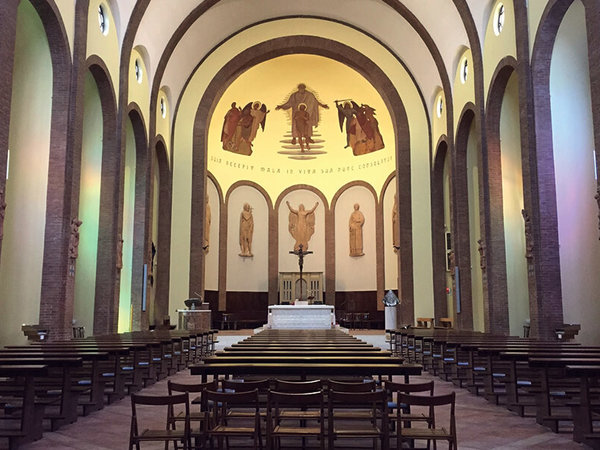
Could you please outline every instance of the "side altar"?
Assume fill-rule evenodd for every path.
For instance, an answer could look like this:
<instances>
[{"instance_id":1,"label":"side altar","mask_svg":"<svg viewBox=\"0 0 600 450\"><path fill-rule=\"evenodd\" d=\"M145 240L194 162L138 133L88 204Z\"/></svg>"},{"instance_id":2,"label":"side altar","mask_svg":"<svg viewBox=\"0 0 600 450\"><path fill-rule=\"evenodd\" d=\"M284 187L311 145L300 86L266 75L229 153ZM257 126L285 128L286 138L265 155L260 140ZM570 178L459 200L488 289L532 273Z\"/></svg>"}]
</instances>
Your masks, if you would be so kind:
<instances>
[{"instance_id":1,"label":"side altar","mask_svg":"<svg viewBox=\"0 0 600 450\"><path fill-rule=\"evenodd\" d=\"M272 305L268 307L268 326L273 329L330 329L334 326L335 322L334 306L330 305L318 305L298 304L296 305Z\"/></svg>"}]
</instances>

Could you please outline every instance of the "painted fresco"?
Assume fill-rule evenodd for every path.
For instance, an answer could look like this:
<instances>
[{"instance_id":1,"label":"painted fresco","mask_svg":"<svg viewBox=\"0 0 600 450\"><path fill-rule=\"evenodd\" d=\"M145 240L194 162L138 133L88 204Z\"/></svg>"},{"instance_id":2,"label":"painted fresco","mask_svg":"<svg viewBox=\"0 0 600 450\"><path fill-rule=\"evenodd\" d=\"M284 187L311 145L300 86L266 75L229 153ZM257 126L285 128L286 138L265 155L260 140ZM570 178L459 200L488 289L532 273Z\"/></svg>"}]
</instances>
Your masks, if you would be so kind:
<instances>
[{"instance_id":1,"label":"painted fresco","mask_svg":"<svg viewBox=\"0 0 600 450\"><path fill-rule=\"evenodd\" d=\"M209 125L208 150L208 169L220 182L223 188L241 179L253 181L264 187L275 196L291 184L300 183L313 185L329 195L348 182L362 179L377 188L385 177L395 169L394 146L386 145L394 141L394 130L386 104L372 85L360 74L342 63L321 56L300 54L282 56L259 64L243 73L228 86L216 105Z\"/></svg>"}]
</instances>

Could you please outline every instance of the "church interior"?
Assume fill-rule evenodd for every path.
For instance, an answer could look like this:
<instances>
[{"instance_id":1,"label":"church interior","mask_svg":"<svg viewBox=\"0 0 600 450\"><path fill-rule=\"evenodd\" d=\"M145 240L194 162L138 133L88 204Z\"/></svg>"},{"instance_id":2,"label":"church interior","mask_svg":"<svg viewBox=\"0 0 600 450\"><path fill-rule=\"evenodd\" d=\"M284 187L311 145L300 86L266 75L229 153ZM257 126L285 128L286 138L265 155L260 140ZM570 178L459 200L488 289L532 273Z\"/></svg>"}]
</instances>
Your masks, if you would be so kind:
<instances>
[{"instance_id":1,"label":"church interior","mask_svg":"<svg viewBox=\"0 0 600 450\"><path fill-rule=\"evenodd\" d=\"M600 125L600 4L595 0L436 0L315 1L243 0L4 0L0 8L0 109L0 317L0 346L27 344L22 326L34 325L49 341L71 339L75 329L87 336L143 331L177 323L186 298L202 298L211 313L209 328L253 329L269 322L269 307L302 301L335 307L332 324L383 330L387 320L383 298L390 290L399 300L393 320L398 327L414 325L420 317L461 330L553 340L566 323L578 326L574 342L590 346L600 343L600 186L598 179Z\"/></svg>"}]
</instances>

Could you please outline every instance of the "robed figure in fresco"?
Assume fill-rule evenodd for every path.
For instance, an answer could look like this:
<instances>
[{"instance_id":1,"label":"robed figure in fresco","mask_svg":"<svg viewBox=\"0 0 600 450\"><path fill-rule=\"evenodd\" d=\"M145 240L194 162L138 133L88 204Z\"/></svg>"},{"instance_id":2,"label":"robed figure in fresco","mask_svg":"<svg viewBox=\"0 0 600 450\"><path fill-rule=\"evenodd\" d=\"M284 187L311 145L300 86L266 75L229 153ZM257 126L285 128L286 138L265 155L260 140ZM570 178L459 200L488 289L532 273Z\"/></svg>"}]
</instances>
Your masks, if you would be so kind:
<instances>
[{"instance_id":1,"label":"robed figure in fresco","mask_svg":"<svg viewBox=\"0 0 600 450\"><path fill-rule=\"evenodd\" d=\"M258 101L248 103L242 108L237 107L236 102L231 103L231 107L225 115L221 138L223 149L236 153L244 155L251 155L253 150L253 142L257 135L259 127L264 131L268 111L266 105Z\"/></svg>"},{"instance_id":2,"label":"robed figure in fresco","mask_svg":"<svg viewBox=\"0 0 600 450\"><path fill-rule=\"evenodd\" d=\"M312 137L313 131L313 127L317 127L320 120L319 111L319 107L329 109L328 105L319 102L315 94L307 89L305 83L300 83L297 87L297 91L293 92L289 97L285 103L276 106L276 110L292 110L292 143L294 146L299 138L306 137L306 143L313 143ZM303 130L299 130L293 116L299 109L300 105L304 105L304 110L306 114L306 128Z\"/></svg>"},{"instance_id":3,"label":"robed figure in fresco","mask_svg":"<svg viewBox=\"0 0 600 450\"><path fill-rule=\"evenodd\" d=\"M295 240L294 251L299 251L301 244L302 246L302 251L308 250L308 243L315 230L315 216L314 212L319 204L318 201L311 210L306 210L303 204L299 204L298 211L292 208L289 202L286 203L290 211L289 218L289 232Z\"/></svg>"},{"instance_id":4,"label":"robed figure in fresco","mask_svg":"<svg viewBox=\"0 0 600 450\"><path fill-rule=\"evenodd\" d=\"M344 132L344 124L345 122L346 142L346 147L350 146L355 156L367 154L384 148L383 138L379 130L378 123L375 117L375 109L366 104L359 105L355 102L351 100L335 100L338 111L338 115L340 130Z\"/></svg>"}]
</instances>

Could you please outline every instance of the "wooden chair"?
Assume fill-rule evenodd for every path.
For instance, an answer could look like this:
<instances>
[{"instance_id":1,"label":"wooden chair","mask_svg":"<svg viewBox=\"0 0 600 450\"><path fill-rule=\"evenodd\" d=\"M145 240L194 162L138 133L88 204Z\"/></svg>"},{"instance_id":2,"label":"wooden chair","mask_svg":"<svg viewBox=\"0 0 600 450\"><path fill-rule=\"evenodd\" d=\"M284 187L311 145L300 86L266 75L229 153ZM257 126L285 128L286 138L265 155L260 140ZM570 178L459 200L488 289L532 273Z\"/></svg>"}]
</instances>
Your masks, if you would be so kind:
<instances>
[{"instance_id":1,"label":"wooden chair","mask_svg":"<svg viewBox=\"0 0 600 450\"><path fill-rule=\"evenodd\" d=\"M168 394L173 395L176 393L197 393L197 397L191 400L192 404L198 405L197 411L190 411L186 418L185 412L181 411L176 415L174 409L170 406L167 421L169 428L175 430L177 422L183 422L189 419L190 425L190 436L196 441L196 447L202 447L205 440L204 431L205 427L205 423L208 419L208 410L202 409L202 393L207 389L216 391L218 387L218 380L216 379L210 382L189 384L177 383L168 380ZM196 422L198 426L197 428L191 428Z\"/></svg>"},{"instance_id":2,"label":"wooden chair","mask_svg":"<svg viewBox=\"0 0 600 450\"><path fill-rule=\"evenodd\" d=\"M373 438L373 448L377 449L377 440L381 440L381 448L385 450L389 449L389 437L387 399L385 391L365 392L342 392L331 390L327 393L328 401L328 449L334 449L336 439L355 439ZM350 408L353 414L346 414ZM337 414L341 406L341 414Z\"/></svg>"},{"instance_id":3,"label":"wooden chair","mask_svg":"<svg viewBox=\"0 0 600 450\"><path fill-rule=\"evenodd\" d=\"M226 438L229 444L229 437L250 437L253 441L253 449L263 448L260 421L258 389L251 390L253 391L239 392L218 392L206 390L203 399L204 404L203 407L208 410L208 405L212 402L213 407L210 409L209 420L204 431L207 438L211 440L216 437L218 440L220 450L223 446L223 438ZM240 416L231 412L242 408L250 410L247 415Z\"/></svg>"},{"instance_id":4,"label":"wooden chair","mask_svg":"<svg viewBox=\"0 0 600 450\"><path fill-rule=\"evenodd\" d=\"M431 441L435 441L442 440L448 441L449 445L449 450L457 450L457 441L455 411L455 392L450 394L435 396L427 396L409 395L400 393L397 401L408 406L420 406L426 408L427 414L430 420L425 421L426 426L414 426L406 427L401 419L398 423L398 433L397 431L398 442L397 447L402 448L403 444L408 441L413 442L416 440L427 440L428 449ZM450 409L448 427L438 426L435 419L435 409L445 407Z\"/></svg>"},{"instance_id":5,"label":"wooden chair","mask_svg":"<svg viewBox=\"0 0 600 450\"><path fill-rule=\"evenodd\" d=\"M129 446L129 450L135 449L140 450L140 442L155 441L160 441L165 442L166 447L171 440L176 447L177 442L182 442L184 450L191 449L189 413L189 396L188 393L173 395L152 396L136 394L131 394L132 413ZM143 422L150 419L143 420L138 413L137 405L154 406L164 406L167 410L167 418L170 410L178 405L182 405L184 409L185 417L183 421L184 426L182 430L171 429L169 423L166 424L164 429L151 429L143 427ZM156 412L151 416L156 417ZM144 430L140 433L140 429Z\"/></svg>"},{"instance_id":6,"label":"wooden chair","mask_svg":"<svg viewBox=\"0 0 600 450\"><path fill-rule=\"evenodd\" d=\"M418 413L411 413L410 405L399 402L398 398L400 394L425 393L432 397L434 393L434 382L432 381L421 383L413 383L409 384L403 383L398 383L390 381L385 381L385 389L388 394L388 408L390 416L390 430L394 431L400 428L399 422L403 421L405 427L410 427L412 422L421 421L432 425L430 414ZM398 450L400 447L400 438L397 441Z\"/></svg>"},{"instance_id":7,"label":"wooden chair","mask_svg":"<svg viewBox=\"0 0 600 450\"><path fill-rule=\"evenodd\" d=\"M316 392L322 390L322 384L321 380L297 381L292 381L276 379L274 381L274 390L278 392L291 393L303 393Z\"/></svg>"},{"instance_id":8,"label":"wooden chair","mask_svg":"<svg viewBox=\"0 0 600 450\"><path fill-rule=\"evenodd\" d=\"M281 438L290 437L302 438L302 445L304 449L306 437L316 437L319 441L319 448L323 450L325 446L325 422L324 413L323 391L309 392L289 393L273 391L269 391L267 407L267 449L278 449L281 445Z\"/></svg>"}]
</instances>

